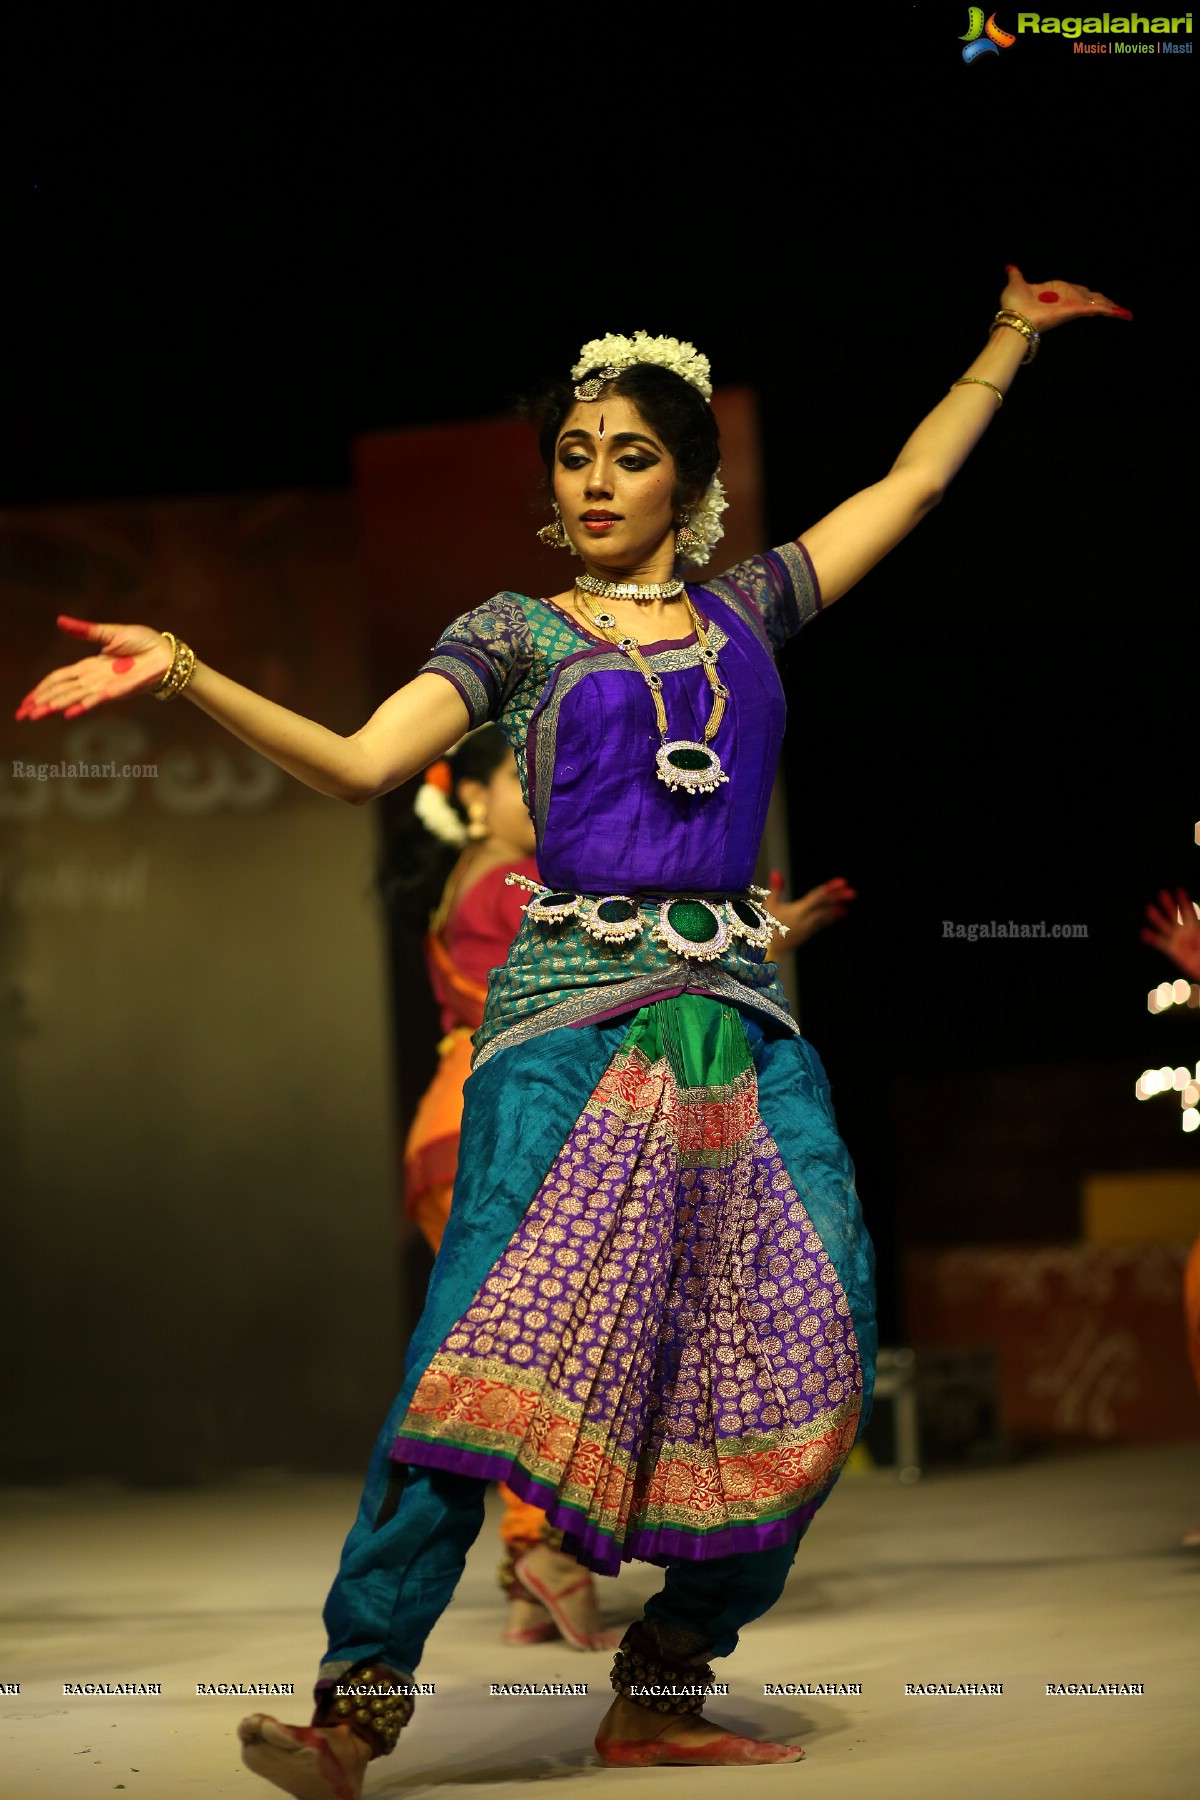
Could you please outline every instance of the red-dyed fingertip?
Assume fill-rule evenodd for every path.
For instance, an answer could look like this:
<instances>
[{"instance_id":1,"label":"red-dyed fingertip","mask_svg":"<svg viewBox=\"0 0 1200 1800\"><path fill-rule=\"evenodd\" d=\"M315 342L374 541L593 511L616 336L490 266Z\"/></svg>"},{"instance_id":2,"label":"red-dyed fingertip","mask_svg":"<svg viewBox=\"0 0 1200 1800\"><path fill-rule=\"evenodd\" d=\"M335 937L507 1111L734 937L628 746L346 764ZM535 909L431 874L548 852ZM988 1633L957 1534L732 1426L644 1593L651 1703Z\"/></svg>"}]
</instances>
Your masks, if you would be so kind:
<instances>
[{"instance_id":1,"label":"red-dyed fingertip","mask_svg":"<svg viewBox=\"0 0 1200 1800\"><path fill-rule=\"evenodd\" d=\"M1123 319L1127 321L1132 321L1134 316L1130 310L1119 307L1115 307L1112 316Z\"/></svg>"},{"instance_id":2,"label":"red-dyed fingertip","mask_svg":"<svg viewBox=\"0 0 1200 1800\"><path fill-rule=\"evenodd\" d=\"M76 704L64 709L64 718L72 718L84 712L85 708L82 705Z\"/></svg>"},{"instance_id":3,"label":"red-dyed fingertip","mask_svg":"<svg viewBox=\"0 0 1200 1800\"><path fill-rule=\"evenodd\" d=\"M68 634L80 637L90 637L93 627L89 622L77 619L69 615L58 615L56 622L59 628Z\"/></svg>"},{"instance_id":4,"label":"red-dyed fingertip","mask_svg":"<svg viewBox=\"0 0 1200 1800\"><path fill-rule=\"evenodd\" d=\"M771 870L768 876L768 885L772 892L777 893L781 892L785 886L785 878L782 872L777 870Z\"/></svg>"}]
</instances>

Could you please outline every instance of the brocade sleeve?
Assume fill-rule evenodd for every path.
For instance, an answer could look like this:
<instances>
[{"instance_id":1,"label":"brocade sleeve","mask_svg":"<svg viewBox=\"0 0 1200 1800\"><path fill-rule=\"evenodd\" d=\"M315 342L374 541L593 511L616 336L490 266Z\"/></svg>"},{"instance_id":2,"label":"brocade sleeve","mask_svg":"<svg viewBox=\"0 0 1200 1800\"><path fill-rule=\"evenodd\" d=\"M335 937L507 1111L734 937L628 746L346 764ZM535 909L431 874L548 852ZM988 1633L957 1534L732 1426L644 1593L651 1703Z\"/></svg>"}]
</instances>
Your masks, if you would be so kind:
<instances>
[{"instance_id":1,"label":"brocade sleeve","mask_svg":"<svg viewBox=\"0 0 1200 1800\"><path fill-rule=\"evenodd\" d=\"M727 591L758 623L771 649L777 651L821 610L821 599L817 576L807 552L798 540L755 556L727 570L715 580L702 585Z\"/></svg>"},{"instance_id":2,"label":"brocade sleeve","mask_svg":"<svg viewBox=\"0 0 1200 1800\"><path fill-rule=\"evenodd\" d=\"M468 709L472 729L498 718L532 661L533 645L528 619L514 595L501 594L457 618L446 627L420 671L442 675L456 687Z\"/></svg>"}]
</instances>

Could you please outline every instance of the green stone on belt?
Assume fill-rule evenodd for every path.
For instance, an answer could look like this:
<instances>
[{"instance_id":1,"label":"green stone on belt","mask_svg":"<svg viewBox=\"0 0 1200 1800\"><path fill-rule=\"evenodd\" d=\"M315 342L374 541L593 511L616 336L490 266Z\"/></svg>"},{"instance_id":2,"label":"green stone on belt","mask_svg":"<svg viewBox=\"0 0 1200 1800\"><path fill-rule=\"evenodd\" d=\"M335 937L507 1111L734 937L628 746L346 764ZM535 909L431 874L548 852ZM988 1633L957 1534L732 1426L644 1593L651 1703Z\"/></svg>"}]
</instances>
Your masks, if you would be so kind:
<instances>
[{"instance_id":1,"label":"green stone on belt","mask_svg":"<svg viewBox=\"0 0 1200 1800\"><path fill-rule=\"evenodd\" d=\"M712 910L701 902L693 901L677 901L670 905L667 912L668 923L679 936L692 943L703 944L715 938L718 933L718 922Z\"/></svg>"},{"instance_id":2,"label":"green stone on belt","mask_svg":"<svg viewBox=\"0 0 1200 1800\"><path fill-rule=\"evenodd\" d=\"M610 924L625 923L637 915L637 908L632 902L621 900L608 900L597 906L596 915L603 923Z\"/></svg>"},{"instance_id":3,"label":"green stone on belt","mask_svg":"<svg viewBox=\"0 0 1200 1800\"><path fill-rule=\"evenodd\" d=\"M711 754L703 751L687 749L671 750L666 759L671 766L684 770L703 770L711 767L713 759Z\"/></svg>"}]
</instances>

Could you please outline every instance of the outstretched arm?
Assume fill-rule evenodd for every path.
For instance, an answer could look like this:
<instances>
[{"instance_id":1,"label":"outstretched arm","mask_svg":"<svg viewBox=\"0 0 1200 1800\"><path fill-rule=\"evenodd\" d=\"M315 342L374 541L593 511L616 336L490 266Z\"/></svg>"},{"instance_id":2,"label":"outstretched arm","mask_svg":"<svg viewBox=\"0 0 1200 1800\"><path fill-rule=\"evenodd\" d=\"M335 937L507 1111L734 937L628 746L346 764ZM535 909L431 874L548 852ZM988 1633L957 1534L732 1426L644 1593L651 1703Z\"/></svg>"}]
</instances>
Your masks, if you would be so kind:
<instances>
[{"instance_id":1,"label":"outstretched arm","mask_svg":"<svg viewBox=\"0 0 1200 1800\"><path fill-rule=\"evenodd\" d=\"M439 675L424 672L389 697L358 731L346 737L267 699L198 661L183 695L239 739L318 792L358 805L392 789L439 757L469 729L466 706L453 685ZM17 719L38 719L57 712L72 718L104 702L154 690L172 661L165 638L151 627L98 624L62 616L58 624L66 633L99 646L97 653L52 672L21 702Z\"/></svg>"},{"instance_id":2,"label":"outstretched arm","mask_svg":"<svg viewBox=\"0 0 1200 1800\"><path fill-rule=\"evenodd\" d=\"M1025 356L1029 345L1019 330L997 325L974 363L913 431L886 477L849 498L800 536L813 563L825 606L844 594L901 541L936 504L989 425ZM1132 318L1131 314L1098 292L1063 281L1027 283L1016 266L1010 266L1000 308L1021 314L1039 334L1074 319L1103 317Z\"/></svg>"}]
</instances>

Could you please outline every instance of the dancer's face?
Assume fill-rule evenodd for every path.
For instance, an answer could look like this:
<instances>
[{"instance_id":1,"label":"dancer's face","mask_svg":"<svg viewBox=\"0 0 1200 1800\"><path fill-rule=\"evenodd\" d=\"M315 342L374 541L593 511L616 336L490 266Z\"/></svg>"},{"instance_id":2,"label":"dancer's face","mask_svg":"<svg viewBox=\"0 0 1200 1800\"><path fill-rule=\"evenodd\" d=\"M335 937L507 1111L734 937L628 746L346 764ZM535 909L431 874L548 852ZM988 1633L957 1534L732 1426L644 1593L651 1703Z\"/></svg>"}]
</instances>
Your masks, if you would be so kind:
<instances>
[{"instance_id":1,"label":"dancer's face","mask_svg":"<svg viewBox=\"0 0 1200 1800\"><path fill-rule=\"evenodd\" d=\"M585 559L603 568L626 569L638 566L673 544L675 463L667 448L630 400L614 396L577 404L565 422L557 443L553 487L566 531Z\"/></svg>"}]
</instances>

